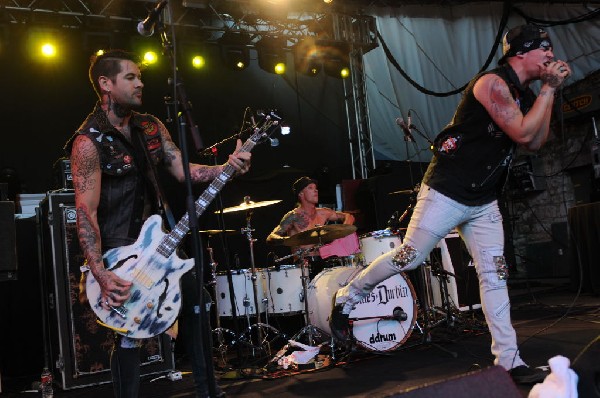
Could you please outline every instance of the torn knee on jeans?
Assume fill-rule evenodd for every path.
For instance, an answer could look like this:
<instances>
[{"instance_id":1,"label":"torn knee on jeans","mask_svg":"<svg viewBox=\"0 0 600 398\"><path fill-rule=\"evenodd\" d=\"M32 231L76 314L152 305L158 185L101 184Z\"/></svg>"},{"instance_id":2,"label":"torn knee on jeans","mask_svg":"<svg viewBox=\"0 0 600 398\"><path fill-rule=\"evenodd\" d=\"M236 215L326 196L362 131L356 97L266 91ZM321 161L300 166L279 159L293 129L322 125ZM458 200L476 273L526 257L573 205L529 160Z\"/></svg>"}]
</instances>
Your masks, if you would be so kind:
<instances>
[{"instance_id":1,"label":"torn knee on jeans","mask_svg":"<svg viewBox=\"0 0 600 398\"><path fill-rule=\"evenodd\" d=\"M417 257L419 253L417 249L409 245L402 245L398 250L396 254L392 258L392 263L401 270L403 269L413 262Z\"/></svg>"}]
</instances>

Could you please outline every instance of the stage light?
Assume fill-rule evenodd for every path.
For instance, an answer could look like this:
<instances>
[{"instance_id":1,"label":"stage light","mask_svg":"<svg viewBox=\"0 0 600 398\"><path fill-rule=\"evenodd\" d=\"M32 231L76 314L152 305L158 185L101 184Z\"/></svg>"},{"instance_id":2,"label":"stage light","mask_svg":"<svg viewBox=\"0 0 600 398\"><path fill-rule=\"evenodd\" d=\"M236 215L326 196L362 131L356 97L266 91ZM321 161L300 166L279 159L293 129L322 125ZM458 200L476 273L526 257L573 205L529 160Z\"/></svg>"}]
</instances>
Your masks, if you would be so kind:
<instances>
[{"instance_id":1,"label":"stage light","mask_svg":"<svg viewBox=\"0 0 600 398\"><path fill-rule=\"evenodd\" d=\"M60 36L58 32L52 29L42 28L34 28L29 31L28 38L28 52L31 58L35 60L42 60L45 62L51 61L53 63L59 61L61 58L61 51L60 42L63 40Z\"/></svg>"},{"instance_id":2,"label":"stage light","mask_svg":"<svg viewBox=\"0 0 600 398\"><path fill-rule=\"evenodd\" d=\"M250 36L246 34L242 33L225 32L221 38L218 41L221 51L222 62L229 68L235 70L242 70L248 67L250 63L249 47L250 43Z\"/></svg>"},{"instance_id":3,"label":"stage light","mask_svg":"<svg viewBox=\"0 0 600 398\"><path fill-rule=\"evenodd\" d=\"M193 68L198 69L203 69L206 63L205 58L201 55L197 55L192 58L192 64Z\"/></svg>"},{"instance_id":4,"label":"stage light","mask_svg":"<svg viewBox=\"0 0 600 398\"><path fill-rule=\"evenodd\" d=\"M350 72L349 55L338 51L335 55L332 55L324 59L324 70L327 75L332 77L344 79L350 77Z\"/></svg>"},{"instance_id":5,"label":"stage light","mask_svg":"<svg viewBox=\"0 0 600 398\"><path fill-rule=\"evenodd\" d=\"M48 58L52 58L56 56L57 54L57 49L54 43L45 43L43 44L42 44L40 49L41 53L42 56Z\"/></svg>"},{"instance_id":6,"label":"stage light","mask_svg":"<svg viewBox=\"0 0 600 398\"><path fill-rule=\"evenodd\" d=\"M283 74L285 71L285 66L286 58L284 52L284 48L286 44L286 39L273 37L263 37L256 45L256 51L257 51L259 67L265 71L270 73Z\"/></svg>"},{"instance_id":7,"label":"stage light","mask_svg":"<svg viewBox=\"0 0 600 398\"><path fill-rule=\"evenodd\" d=\"M145 51L142 58L143 59L142 63L145 65L152 65L157 63L158 61L158 56L156 52L152 51Z\"/></svg>"},{"instance_id":8,"label":"stage light","mask_svg":"<svg viewBox=\"0 0 600 398\"><path fill-rule=\"evenodd\" d=\"M315 76L322 70L323 66L321 55L320 47L316 46L313 40L307 39L300 42L294 46L294 59L296 72L309 76Z\"/></svg>"},{"instance_id":9,"label":"stage light","mask_svg":"<svg viewBox=\"0 0 600 398\"><path fill-rule=\"evenodd\" d=\"M277 63L274 68L275 73L280 75L285 73L286 67L285 63L279 62L281 63Z\"/></svg>"}]
</instances>

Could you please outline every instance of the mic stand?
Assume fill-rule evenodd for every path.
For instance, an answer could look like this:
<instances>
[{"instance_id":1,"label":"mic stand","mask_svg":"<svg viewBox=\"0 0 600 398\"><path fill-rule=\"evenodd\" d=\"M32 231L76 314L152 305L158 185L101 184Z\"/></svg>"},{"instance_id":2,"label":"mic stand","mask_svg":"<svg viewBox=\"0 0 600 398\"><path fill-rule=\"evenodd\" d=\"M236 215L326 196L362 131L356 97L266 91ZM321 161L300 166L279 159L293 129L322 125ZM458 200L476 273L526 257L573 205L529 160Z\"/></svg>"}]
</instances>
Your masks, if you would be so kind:
<instances>
[{"instance_id":1,"label":"mic stand","mask_svg":"<svg viewBox=\"0 0 600 398\"><path fill-rule=\"evenodd\" d=\"M232 320L233 328L236 338L234 342L236 349L238 362L238 366L240 365L242 357L241 346L237 344L237 339L240 334L240 329L238 320L237 307L235 301L235 296L233 284L233 279L231 269L231 265L227 240L224 233L219 236L223 248L225 257L225 268L228 285L230 302L232 314ZM218 224L223 232L226 228L226 227L223 215L223 205L221 192L219 192L216 197L218 210L216 211ZM204 150L211 150L207 153L213 157L213 163L216 167L218 163L218 150L216 144ZM216 335L220 345L222 344L223 334L223 329L218 328ZM217 324L219 324L220 313L216 311ZM215 302L218 302L219 297L216 297L216 288L215 290Z\"/></svg>"},{"instance_id":2,"label":"mic stand","mask_svg":"<svg viewBox=\"0 0 600 398\"><path fill-rule=\"evenodd\" d=\"M213 154L216 154L217 150L218 147L229 141L240 138L241 134L245 131L242 131L224 139L223 140L203 149L203 150L199 152L200 155L205 156L209 156Z\"/></svg>"},{"instance_id":3,"label":"mic stand","mask_svg":"<svg viewBox=\"0 0 600 398\"><path fill-rule=\"evenodd\" d=\"M410 124L409 129L412 129L418 133L420 137L421 137L428 142L430 151L435 154L436 152L434 148L435 148L434 142L430 140L428 136L421 131L415 126Z\"/></svg>"},{"instance_id":4,"label":"mic stand","mask_svg":"<svg viewBox=\"0 0 600 398\"><path fill-rule=\"evenodd\" d=\"M212 397L216 396L216 385L212 357L212 348L209 343L210 335L208 314L204 301L204 284L203 257L198 226L198 219L196 212L189 167L189 157L186 138L186 121L193 131L194 123L183 85L178 79L177 74L178 73L174 46L169 40L163 24L159 21L157 27L160 33L161 43L165 53L170 56L173 68L173 76L171 82L174 92L173 98L178 100L183 109L185 117L178 117L178 134L184 174L187 197L186 198L186 206L192 238L192 249L195 266L197 295L198 299L196 310L198 311L200 325L198 325L199 337L202 343L201 350L204 358L209 395ZM177 102L175 102L175 115L177 115ZM172 34L174 38L174 29L171 25ZM198 137L197 143L201 142Z\"/></svg>"}]
</instances>

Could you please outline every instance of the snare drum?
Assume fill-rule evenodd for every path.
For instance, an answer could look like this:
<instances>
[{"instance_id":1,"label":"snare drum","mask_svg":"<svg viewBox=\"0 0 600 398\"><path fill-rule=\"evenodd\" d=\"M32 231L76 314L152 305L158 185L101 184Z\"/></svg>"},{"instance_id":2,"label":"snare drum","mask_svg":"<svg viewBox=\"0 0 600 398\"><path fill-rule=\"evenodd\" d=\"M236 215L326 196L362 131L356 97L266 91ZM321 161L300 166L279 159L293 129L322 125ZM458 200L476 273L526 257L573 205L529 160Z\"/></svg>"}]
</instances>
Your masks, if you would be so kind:
<instances>
[{"instance_id":1,"label":"snare drum","mask_svg":"<svg viewBox=\"0 0 600 398\"><path fill-rule=\"evenodd\" d=\"M240 269L238 270L232 270L232 280L233 284L234 300L237 316L255 315L256 313L252 280L251 281L252 269ZM221 272L216 275L216 306L218 310L218 315L222 317L232 317L233 313L228 280L226 272ZM257 297L260 313L265 312L266 308L265 302L266 297L265 290L265 276L266 272L262 269L257 269Z\"/></svg>"},{"instance_id":2,"label":"snare drum","mask_svg":"<svg viewBox=\"0 0 600 398\"><path fill-rule=\"evenodd\" d=\"M363 235L360 238L360 244L365 266L368 265L381 255L386 253L400 246L402 241L399 235L388 229L371 232Z\"/></svg>"},{"instance_id":3,"label":"snare drum","mask_svg":"<svg viewBox=\"0 0 600 398\"><path fill-rule=\"evenodd\" d=\"M350 319L354 319L353 326L353 335L357 344L368 350L377 351L389 351L397 348L404 343L411 333L416 320L417 311L415 291L411 283L403 273L393 275L376 286L369 295L362 299L350 313ZM338 289L348 284L353 277L360 272L363 268L351 267L339 267L323 270L309 285L307 296L309 311L309 319L311 323L329 333L331 331L328 320L331 310L332 297ZM392 319L393 314L403 312L407 315L405 320Z\"/></svg>"},{"instance_id":4,"label":"snare drum","mask_svg":"<svg viewBox=\"0 0 600 398\"><path fill-rule=\"evenodd\" d=\"M266 290L269 312L273 314L289 315L304 311L302 284L302 275L301 268L297 265L281 265L278 267L270 267L266 269Z\"/></svg>"}]
</instances>

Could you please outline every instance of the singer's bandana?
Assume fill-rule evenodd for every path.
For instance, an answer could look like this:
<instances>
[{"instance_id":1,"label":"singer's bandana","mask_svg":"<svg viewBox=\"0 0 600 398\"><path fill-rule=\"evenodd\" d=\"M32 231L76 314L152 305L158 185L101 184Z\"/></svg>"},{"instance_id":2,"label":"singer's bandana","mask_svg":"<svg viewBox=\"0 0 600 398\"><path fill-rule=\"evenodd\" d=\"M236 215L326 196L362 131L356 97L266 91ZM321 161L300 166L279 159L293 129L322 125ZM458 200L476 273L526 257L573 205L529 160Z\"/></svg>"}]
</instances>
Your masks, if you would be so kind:
<instances>
[{"instance_id":1,"label":"singer's bandana","mask_svg":"<svg viewBox=\"0 0 600 398\"><path fill-rule=\"evenodd\" d=\"M503 36L503 56L498 63L502 64L505 63L508 58L519 54L523 54L532 50L541 48L546 50L552 47L551 41L547 32L538 27L530 25L522 25L512 29Z\"/></svg>"}]
</instances>

